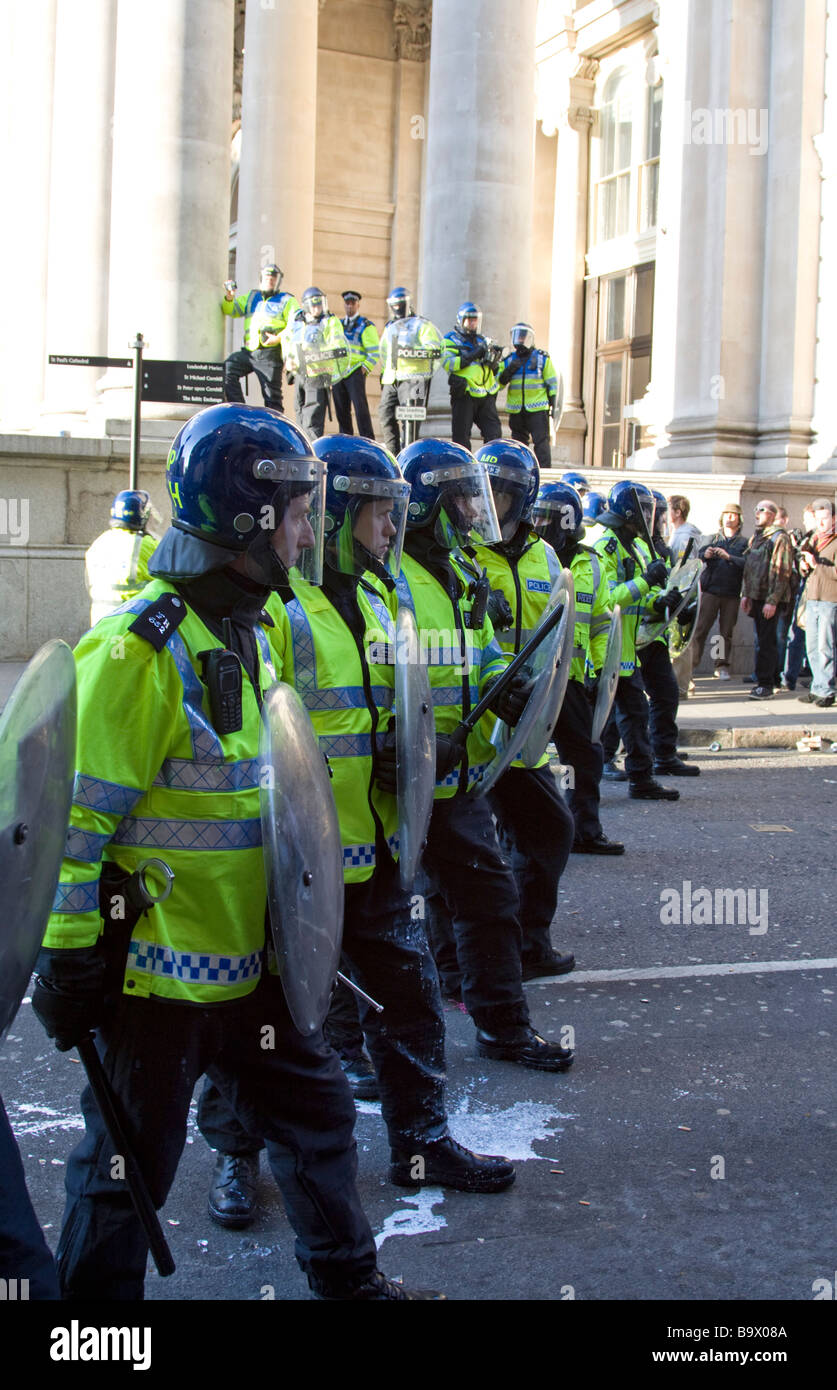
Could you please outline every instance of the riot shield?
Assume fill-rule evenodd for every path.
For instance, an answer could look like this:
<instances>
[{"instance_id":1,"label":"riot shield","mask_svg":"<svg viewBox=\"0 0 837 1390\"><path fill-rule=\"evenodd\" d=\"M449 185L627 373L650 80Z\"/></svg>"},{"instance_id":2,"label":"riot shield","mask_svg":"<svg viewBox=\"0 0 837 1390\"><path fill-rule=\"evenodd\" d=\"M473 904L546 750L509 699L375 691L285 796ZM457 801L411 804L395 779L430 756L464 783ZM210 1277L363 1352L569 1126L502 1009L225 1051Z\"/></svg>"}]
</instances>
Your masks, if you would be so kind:
<instances>
[{"instance_id":1,"label":"riot shield","mask_svg":"<svg viewBox=\"0 0 837 1390\"><path fill-rule=\"evenodd\" d=\"M308 323L301 319L294 323L289 342L288 361L299 377L311 386L319 389L331 387L349 373L350 355L346 343L335 343L328 327L333 319L324 319Z\"/></svg>"},{"instance_id":2,"label":"riot shield","mask_svg":"<svg viewBox=\"0 0 837 1390\"><path fill-rule=\"evenodd\" d=\"M427 668L420 660L419 640L413 611L401 605L396 620L395 686L394 708L395 712L397 797L399 830L399 872L402 889L409 891L413 884L430 822L435 786L435 725L431 690Z\"/></svg>"},{"instance_id":3,"label":"riot shield","mask_svg":"<svg viewBox=\"0 0 837 1390\"><path fill-rule=\"evenodd\" d=\"M591 732L591 741L596 743L600 740L611 711L620 674L621 660L622 634L621 607L617 603L612 614L604 661L600 672Z\"/></svg>"},{"instance_id":4,"label":"riot shield","mask_svg":"<svg viewBox=\"0 0 837 1390\"><path fill-rule=\"evenodd\" d=\"M76 689L75 666L70 647L55 639L41 648L20 676L0 719L0 879L6 904L0 936L0 1038L11 1025L25 991L41 944L58 883L68 827L74 777L76 728Z\"/></svg>"},{"instance_id":5,"label":"riot shield","mask_svg":"<svg viewBox=\"0 0 837 1390\"><path fill-rule=\"evenodd\" d=\"M687 651L694 637L700 613L702 598L702 591L698 582L690 592L691 596L689 602L680 609L669 631L669 649L672 657L680 657Z\"/></svg>"},{"instance_id":6,"label":"riot shield","mask_svg":"<svg viewBox=\"0 0 837 1390\"><path fill-rule=\"evenodd\" d=\"M681 612L694 600L696 592L699 592L699 582L702 563L695 555L677 562L672 568L662 593L667 594L676 588L680 594L677 606L666 616L644 617L638 626L635 646L640 649L665 636L668 628Z\"/></svg>"},{"instance_id":7,"label":"riot shield","mask_svg":"<svg viewBox=\"0 0 837 1390\"><path fill-rule=\"evenodd\" d=\"M381 362L383 367L392 367L396 384L415 378L429 379L440 365L443 347L441 334L431 321L419 315L412 315L407 318L393 321L385 327L381 342Z\"/></svg>"},{"instance_id":8,"label":"riot shield","mask_svg":"<svg viewBox=\"0 0 837 1390\"><path fill-rule=\"evenodd\" d=\"M573 576L565 568L554 584L539 626L544 624L558 606L564 610L549 636L536 648L528 667L535 684L520 720L512 727L497 718L490 740L497 753L482 775L469 790L469 794L480 796L486 794L515 759L520 759L528 767L534 766L543 755L549 742L565 693L572 659L575 613Z\"/></svg>"},{"instance_id":9,"label":"riot shield","mask_svg":"<svg viewBox=\"0 0 837 1390\"><path fill-rule=\"evenodd\" d=\"M267 693L263 701L260 747L260 805L270 924L286 1001L297 1030L308 1037L324 1023L339 963L343 918L343 874L340 830L326 763L318 747L317 738L301 699L291 687L279 681Z\"/></svg>"}]
</instances>

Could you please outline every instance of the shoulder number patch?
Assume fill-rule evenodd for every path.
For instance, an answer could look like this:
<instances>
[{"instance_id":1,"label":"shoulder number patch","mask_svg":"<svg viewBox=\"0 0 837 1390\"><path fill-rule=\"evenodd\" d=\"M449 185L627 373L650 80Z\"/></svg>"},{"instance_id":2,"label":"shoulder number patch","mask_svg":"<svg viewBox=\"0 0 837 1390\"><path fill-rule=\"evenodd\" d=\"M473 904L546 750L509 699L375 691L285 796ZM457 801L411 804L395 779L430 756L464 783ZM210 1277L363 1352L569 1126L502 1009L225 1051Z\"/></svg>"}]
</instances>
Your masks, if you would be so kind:
<instances>
[{"instance_id":1,"label":"shoulder number patch","mask_svg":"<svg viewBox=\"0 0 837 1390\"><path fill-rule=\"evenodd\" d=\"M129 631L146 640L159 652L166 644L169 638L186 616L187 608L185 603L177 594L164 593L156 600L150 603L131 625Z\"/></svg>"}]
</instances>

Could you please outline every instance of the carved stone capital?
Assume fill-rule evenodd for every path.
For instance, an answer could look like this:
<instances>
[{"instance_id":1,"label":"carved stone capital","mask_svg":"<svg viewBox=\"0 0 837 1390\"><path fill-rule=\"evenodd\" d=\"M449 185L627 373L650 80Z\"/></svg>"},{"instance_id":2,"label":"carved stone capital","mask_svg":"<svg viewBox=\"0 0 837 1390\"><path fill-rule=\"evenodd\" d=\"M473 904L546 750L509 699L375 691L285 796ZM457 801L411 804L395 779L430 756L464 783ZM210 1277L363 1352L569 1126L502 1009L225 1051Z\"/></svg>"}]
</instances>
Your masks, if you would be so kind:
<instances>
[{"instance_id":1,"label":"carved stone capital","mask_svg":"<svg viewBox=\"0 0 837 1390\"><path fill-rule=\"evenodd\" d=\"M571 79L582 79L588 81L595 81L599 70L600 64L598 59L592 57L580 56L577 61L574 67L571 75Z\"/></svg>"},{"instance_id":2,"label":"carved stone capital","mask_svg":"<svg viewBox=\"0 0 837 1390\"><path fill-rule=\"evenodd\" d=\"M431 28L431 0L394 0L393 8L394 50L396 58L422 62L426 60L429 55Z\"/></svg>"},{"instance_id":3,"label":"carved stone capital","mask_svg":"<svg viewBox=\"0 0 837 1390\"><path fill-rule=\"evenodd\" d=\"M563 113L566 124L576 131L582 132L586 129L592 130L596 125L598 113L595 108L587 105L578 105L569 108Z\"/></svg>"}]
</instances>

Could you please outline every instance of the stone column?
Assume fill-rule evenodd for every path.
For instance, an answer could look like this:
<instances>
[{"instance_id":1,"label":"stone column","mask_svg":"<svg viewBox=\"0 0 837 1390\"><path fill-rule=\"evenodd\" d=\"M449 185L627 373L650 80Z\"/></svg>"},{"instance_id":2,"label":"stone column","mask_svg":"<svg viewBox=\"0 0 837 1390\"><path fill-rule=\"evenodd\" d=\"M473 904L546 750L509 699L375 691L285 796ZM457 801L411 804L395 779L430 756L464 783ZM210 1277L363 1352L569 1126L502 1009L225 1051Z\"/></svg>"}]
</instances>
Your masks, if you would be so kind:
<instances>
[{"instance_id":1,"label":"stone column","mask_svg":"<svg viewBox=\"0 0 837 1390\"><path fill-rule=\"evenodd\" d=\"M108 285L114 72L117 0L58 0L57 9L46 322L48 350L53 353L105 355L108 349ZM95 396L95 383L102 375L101 368L46 367L44 411L48 414L84 413Z\"/></svg>"},{"instance_id":2,"label":"stone column","mask_svg":"<svg viewBox=\"0 0 837 1390\"><path fill-rule=\"evenodd\" d=\"M55 38L56 0L41 0L37 3L20 3L3 5L2 27L3 53L2 95L3 125L0 135L6 157L4 188L7 198L2 263L8 311L0 354L0 421L8 432L34 427L42 399L46 357L49 348L46 337L46 287ZM16 236L11 235L13 218L16 223Z\"/></svg>"},{"instance_id":3,"label":"stone column","mask_svg":"<svg viewBox=\"0 0 837 1390\"><path fill-rule=\"evenodd\" d=\"M511 323L528 316L535 100L535 42L536 0L474 0L465 8L456 0L433 0L421 280L419 299L421 310L445 332L452 326L459 302L473 298L484 309L483 332L505 342Z\"/></svg>"},{"instance_id":4,"label":"stone column","mask_svg":"<svg viewBox=\"0 0 837 1390\"><path fill-rule=\"evenodd\" d=\"M222 361L224 337L220 300L228 262L230 139L233 81L233 0L119 0L117 22L108 343L110 354L122 356L138 330L148 339L148 356L155 359ZM123 418L130 416L131 394L114 372L105 381L107 414ZM194 412L185 406L145 404L143 415L179 418Z\"/></svg>"},{"instance_id":5,"label":"stone column","mask_svg":"<svg viewBox=\"0 0 837 1390\"><path fill-rule=\"evenodd\" d=\"M821 167L821 218L819 232L819 268L814 425L816 436L811 452L811 466L818 471L831 473L837 470L837 392L834 388L834 368L837 361L837 6L829 6L825 44L825 100L822 130L814 140Z\"/></svg>"},{"instance_id":6,"label":"stone column","mask_svg":"<svg viewBox=\"0 0 837 1390\"><path fill-rule=\"evenodd\" d=\"M822 131L826 32L826 0L774 0L771 29L771 67L767 161L766 235L760 382L759 441L756 448L754 472L807 471L814 395L821 183L814 137Z\"/></svg>"},{"instance_id":7,"label":"stone column","mask_svg":"<svg viewBox=\"0 0 837 1390\"><path fill-rule=\"evenodd\" d=\"M574 66L568 81L564 76L567 103L559 111L555 194L549 348L556 366L562 372L564 381L564 412L555 451L556 462L581 468L584 461L584 442L587 426L582 397L587 229L589 197L589 139L594 120L594 92L598 61L582 57Z\"/></svg>"},{"instance_id":8,"label":"stone column","mask_svg":"<svg viewBox=\"0 0 837 1390\"><path fill-rule=\"evenodd\" d=\"M661 156L661 187L675 162L682 166L674 171L677 206L668 197L659 235L677 238L676 270L662 299L658 285L653 368L656 375L660 353L670 353L672 415L665 421L671 442L659 452L664 469L679 471L747 472L752 468L758 437L765 254L764 216L767 181L765 145L770 76L771 8L761 0L684 0L671 17L671 29L686 76L683 107L672 106L665 90L663 123L682 120L679 149L670 137ZM661 313L669 319L668 343L655 337Z\"/></svg>"},{"instance_id":9,"label":"stone column","mask_svg":"<svg viewBox=\"0 0 837 1390\"><path fill-rule=\"evenodd\" d=\"M391 238L390 285L405 284L415 295L419 268L422 170L427 130L425 105L426 93L427 59L429 55L431 9L429 0L396 0L393 16L397 65L396 130L393 189L394 213Z\"/></svg>"},{"instance_id":10,"label":"stone column","mask_svg":"<svg viewBox=\"0 0 837 1390\"><path fill-rule=\"evenodd\" d=\"M260 266L275 260L284 272L283 288L299 297L312 280L317 89L318 0L274 0L268 4L247 0L245 25L236 276L241 291L257 286Z\"/></svg>"}]
</instances>

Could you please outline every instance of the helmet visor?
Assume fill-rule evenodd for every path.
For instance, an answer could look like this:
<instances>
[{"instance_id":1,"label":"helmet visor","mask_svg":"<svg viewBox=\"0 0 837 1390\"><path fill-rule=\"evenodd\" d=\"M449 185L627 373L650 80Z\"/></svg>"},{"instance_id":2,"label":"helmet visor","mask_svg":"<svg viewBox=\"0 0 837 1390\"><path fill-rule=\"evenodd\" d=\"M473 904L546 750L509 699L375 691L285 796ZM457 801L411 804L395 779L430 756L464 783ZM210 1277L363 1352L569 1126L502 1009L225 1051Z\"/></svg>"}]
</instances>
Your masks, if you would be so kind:
<instances>
[{"instance_id":1,"label":"helmet visor","mask_svg":"<svg viewBox=\"0 0 837 1390\"><path fill-rule=\"evenodd\" d=\"M303 307L307 321L317 320L325 316L328 311L328 306L327 297L323 294L307 296L303 298Z\"/></svg>"},{"instance_id":2,"label":"helmet visor","mask_svg":"<svg viewBox=\"0 0 837 1390\"><path fill-rule=\"evenodd\" d=\"M483 316L482 311L467 311L458 315L458 325L463 332L480 334L481 330Z\"/></svg>"},{"instance_id":3,"label":"helmet visor","mask_svg":"<svg viewBox=\"0 0 837 1390\"><path fill-rule=\"evenodd\" d=\"M471 464L442 465L422 473L420 479L425 486L438 487L441 504L435 530L437 542L449 549L474 543L498 544L502 538L490 482L485 464L476 460Z\"/></svg>"},{"instance_id":4,"label":"helmet visor","mask_svg":"<svg viewBox=\"0 0 837 1390\"><path fill-rule=\"evenodd\" d=\"M322 584L323 570L326 470L325 463L315 457L300 456L258 460L253 466L253 474L260 479L276 481L276 489L271 500L267 496L258 522L260 529L271 532L271 546L292 578L300 577L315 585Z\"/></svg>"},{"instance_id":5,"label":"helmet visor","mask_svg":"<svg viewBox=\"0 0 837 1390\"><path fill-rule=\"evenodd\" d=\"M579 522L577 511L571 502L539 496L534 504L532 521L533 527L541 537L549 542L559 553L577 533Z\"/></svg>"},{"instance_id":6,"label":"helmet visor","mask_svg":"<svg viewBox=\"0 0 837 1390\"><path fill-rule=\"evenodd\" d=\"M515 324L511 330L511 346L516 349L517 347L533 349L535 340L534 333L531 327L525 324Z\"/></svg>"},{"instance_id":7,"label":"helmet visor","mask_svg":"<svg viewBox=\"0 0 837 1390\"><path fill-rule=\"evenodd\" d=\"M494 502L503 541L508 541L512 539L523 517L527 497L529 493L529 479L521 471L502 464L487 464Z\"/></svg>"},{"instance_id":8,"label":"helmet visor","mask_svg":"<svg viewBox=\"0 0 837 1390\"><path fill-rule=\"evenodd\" d=\"M379 574L383 570L395 580L400 571L410 489L410 483L400 479L371 477L364 475L339 474L332 479L333 491L348 498L342 523L329 538L326 554L330 564L341 572L359 576L368 571Z\"/></svg>"}]
</instances>

